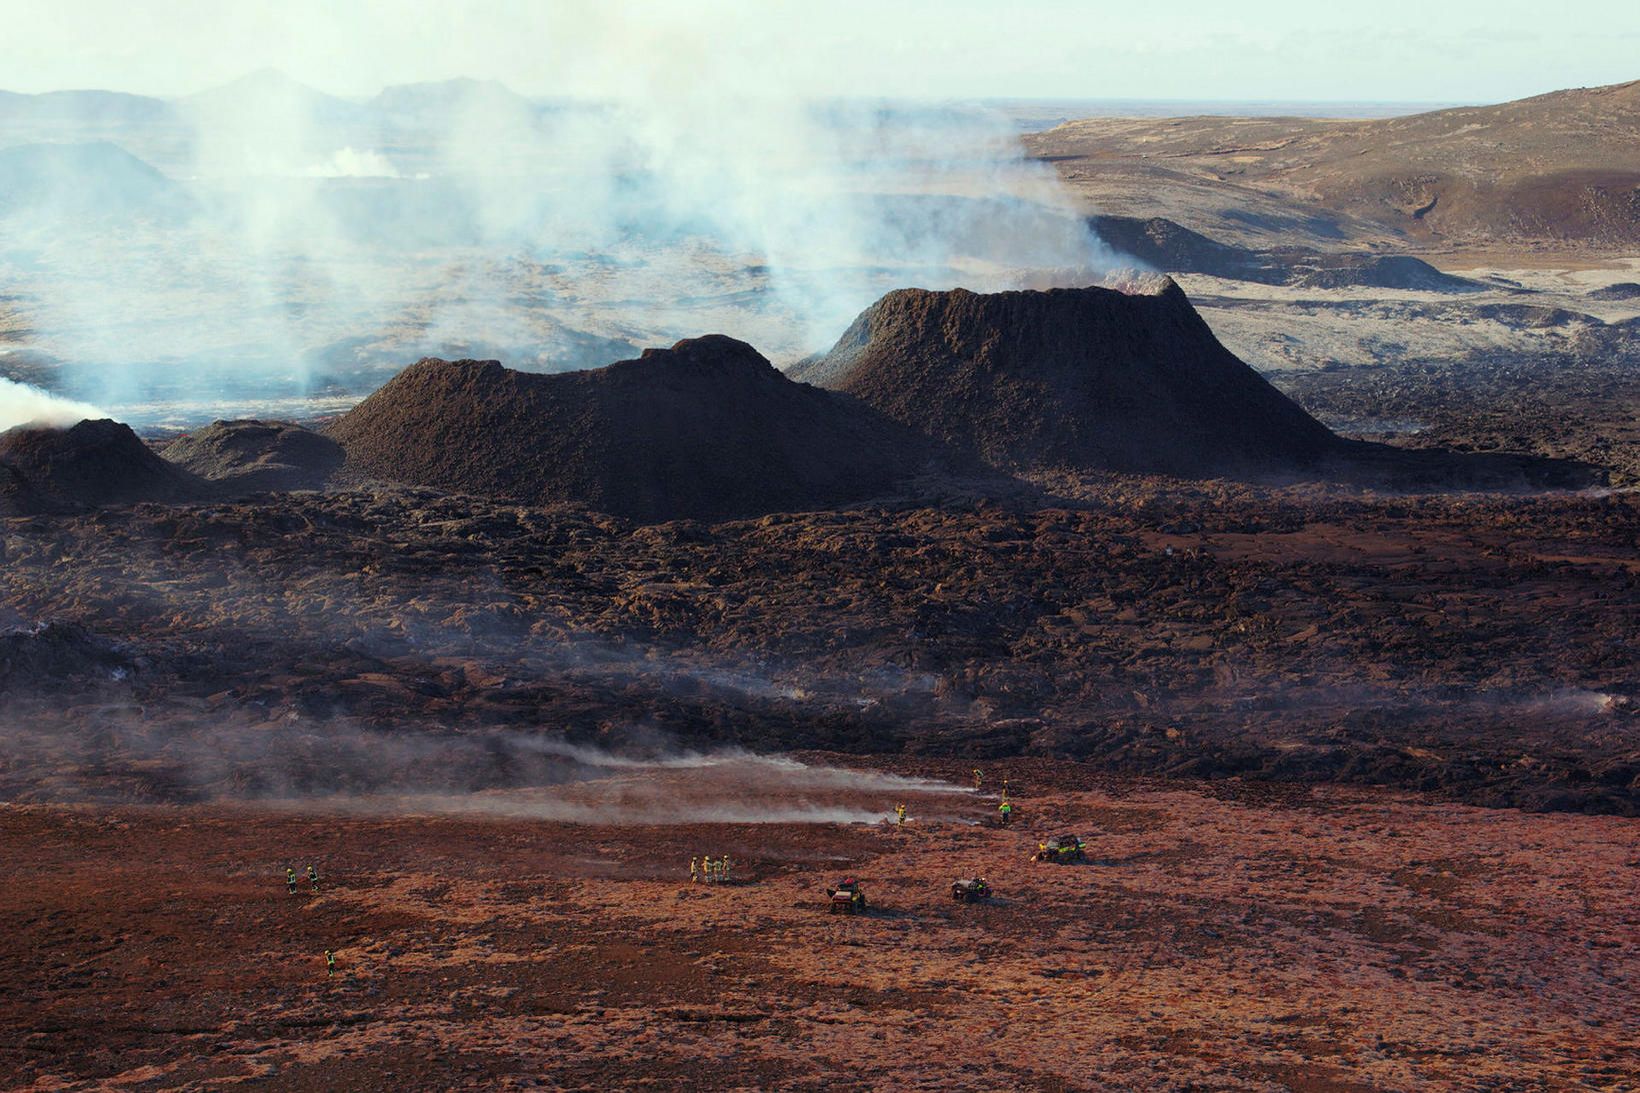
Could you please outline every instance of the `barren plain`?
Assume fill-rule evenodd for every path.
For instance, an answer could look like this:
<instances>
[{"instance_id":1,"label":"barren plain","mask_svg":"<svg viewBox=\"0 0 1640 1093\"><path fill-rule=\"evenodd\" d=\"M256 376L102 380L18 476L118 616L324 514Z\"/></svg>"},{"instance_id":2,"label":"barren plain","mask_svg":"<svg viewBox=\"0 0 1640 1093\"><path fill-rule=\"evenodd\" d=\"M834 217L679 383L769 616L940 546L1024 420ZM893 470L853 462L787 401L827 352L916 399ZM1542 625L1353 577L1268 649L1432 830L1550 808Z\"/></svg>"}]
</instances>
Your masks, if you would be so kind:
<instances>
[{"instance_id":1,"label":"barren plain","mask_svg":"<svg viewBox=\"0 0 1640 1093\"><path fill-rule=\"evenodd\" d=\"M1006 777L1025 818L1009 829L983 824L996 798L881 787L851 796L882 811L909 800L907 826L697 823L635 827L534 821L527 797L508 820L429 813L379 817L329 809L10 807L0 817L18 883L0 896L0 947L25 976L0 1002L0 1022L15 1033L0 1050L10 1081L37 1088L564 1088L1223 1090L1632 1089L1639 1070L1640 874L1631 821L1468 808L1387 792L1116 779L1069 763L983 763L992 787ZM733 801L745 784L731 773L667 777L669 800ZM873 907L864 917L827 916L822 886L846 874L859 878ZM1037 841L1064 830L1082 834L1091 860L1070 866L1030 862ZM966 781L969 763L894 760L869 769ZM730 854L731 884L689 884L689 858ZM998 894L984 905L952 903L951 881L983 874ZM319 862L320 889L287 894L283 869Z\"/></svg>"}]
</instances>

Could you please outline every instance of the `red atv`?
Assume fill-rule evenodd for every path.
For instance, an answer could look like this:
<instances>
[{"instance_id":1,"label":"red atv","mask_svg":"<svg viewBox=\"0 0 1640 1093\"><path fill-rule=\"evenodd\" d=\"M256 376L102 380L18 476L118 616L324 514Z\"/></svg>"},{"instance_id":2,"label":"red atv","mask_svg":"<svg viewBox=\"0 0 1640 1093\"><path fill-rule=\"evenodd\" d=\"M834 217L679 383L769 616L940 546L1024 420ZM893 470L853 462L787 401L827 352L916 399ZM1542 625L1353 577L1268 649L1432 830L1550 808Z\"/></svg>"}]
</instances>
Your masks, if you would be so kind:
<instances>
[{"instance_id":1,"label":"red atv","mask_svg":"<svg viewBox=\"0 0 1640 1093\"><path fill-rule=\"evenodd\" d=\"M829 913L855 915L863 913L867 905L866 898L857 880L850 878L839 882L836 886L827 888Z\"/></svg>"}]
</instances>

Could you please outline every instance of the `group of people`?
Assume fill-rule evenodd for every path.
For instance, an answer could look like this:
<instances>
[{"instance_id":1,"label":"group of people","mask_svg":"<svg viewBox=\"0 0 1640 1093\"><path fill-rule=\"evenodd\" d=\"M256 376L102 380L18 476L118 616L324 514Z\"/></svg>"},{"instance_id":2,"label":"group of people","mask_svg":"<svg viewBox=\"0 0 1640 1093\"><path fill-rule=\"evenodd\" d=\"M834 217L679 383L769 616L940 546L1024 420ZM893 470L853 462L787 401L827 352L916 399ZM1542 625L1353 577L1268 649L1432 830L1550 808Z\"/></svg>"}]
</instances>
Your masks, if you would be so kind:
<instances>
[{"instance_id":1,"label":"group of people","mask_svg":"<svg viewBox=\"0 0 1640 1093\"><path fill-rule=\"evenodd\" d=\"M315 866L309 863L305 870L305 876L310 886L310 890L315 892L319 891L319 875ZM292 895L296 894L299 881L299 875L293 867L287 866L286 871L287 890ZM325 949L324 955L327 977L334 977L337 965L333 950Z\"/></svg>"},{"instance_id":2,"label":"group of people","mask_svg":"<svg viewBox=\"0 0 1640 1093\"><path fill-rule=\"evenodd\" d=\"M728 883L731 879L731 859L727 854L715 859L709 856L697 859L693 856L690 860L690 878L693 883Z\"/></svg>"},{"instance_id":3,"label":"group of people","mask_svg":"<svg viewBox=\"0 0 1640 1093\"><path fill-rule=\"evenodd\" d=\"M319 877L315 866L310 864L306 868L305 876L310 885L310 891L317 891L319 887ZM288 890L290 894L296 894L298 881L298 875L294 869L287 866L286 875Z\"/></svg>"}]
</instances>

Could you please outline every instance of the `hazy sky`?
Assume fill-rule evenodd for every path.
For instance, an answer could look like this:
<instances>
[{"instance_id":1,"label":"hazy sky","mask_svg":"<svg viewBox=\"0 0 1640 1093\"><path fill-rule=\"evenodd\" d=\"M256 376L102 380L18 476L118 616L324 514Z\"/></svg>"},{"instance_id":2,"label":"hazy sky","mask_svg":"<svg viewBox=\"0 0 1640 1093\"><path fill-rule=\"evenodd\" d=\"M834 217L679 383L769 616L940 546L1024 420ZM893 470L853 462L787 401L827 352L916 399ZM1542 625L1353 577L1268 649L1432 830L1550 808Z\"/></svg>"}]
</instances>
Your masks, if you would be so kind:
<instances>
[{"instance_id":1,"label":"hazy sky","mask_svg":"<svg viewBox=\"0 0 1640 1093\"><path fill-rule=\"evenodd\" d=\"M606 93L636 84L662 91L670 81L720 80L729 67L736 87L780 86L806 93L946 97L1061 97L1222 99L1496 101L1555 89L1640 79L1640 4L1632 0L1332 0L1169 0L1165 2L1069 0L660 0L138 0L0 0L0 87L22 91L98 87L165 95L190 93L268 66L334 94L367 95L388 84L466 75L496 78L527 94Z\"/></svg>"}]
</instances>

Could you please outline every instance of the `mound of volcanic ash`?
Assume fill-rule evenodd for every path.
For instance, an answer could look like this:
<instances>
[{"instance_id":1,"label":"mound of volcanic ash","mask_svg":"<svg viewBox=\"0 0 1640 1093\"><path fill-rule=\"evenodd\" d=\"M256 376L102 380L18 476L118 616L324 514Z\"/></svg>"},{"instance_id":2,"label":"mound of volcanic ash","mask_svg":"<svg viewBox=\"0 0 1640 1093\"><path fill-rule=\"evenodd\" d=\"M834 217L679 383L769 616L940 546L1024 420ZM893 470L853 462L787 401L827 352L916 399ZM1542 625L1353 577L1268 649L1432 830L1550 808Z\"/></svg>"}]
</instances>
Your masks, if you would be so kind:
<instances>
[{"instance_id":1,"label":"mound of volcanic ash","mask_svg":"<svg viewBox=\"0 0 1640 1093\"><path fill-rule=\"evenodd\" d=\"M0 434L0 511L15 515L48 512L65 512L144 501L183 502L210 497L210 485L152 452L127 425L106 419L83 421L67 429L24 425Z\"/></svg>"},{"instance_id":2,"label":"mound of volcanic ash","mask_svg":"<svg viewBox=\"0 0 1640 1093\"><path fill-rule=\"evenodd\" d=\"M1316 464L1338 448L1334 435L1222 346L1175 283L1164 278L1159 292L1134 295L1096 287L978 294L959 289L942 293L911 289L892 292L862 313L829 353L799 365L795 377L857 396L891 418L1001 465L1197 474L1282 471Z\"/></svg>"},{"instance_id":3,"label":"mound of volcanic ash","mask_svg":"<svg viewBox=\"0 0 1640 1093\"><path fill-rule=\"evenodd\" d=\"M1447 274L1417 257L1386 255L1323 255L1313 259L1319 267L1299 275L1289 282L1303 288L1328 289L1364 287L1447 293L1476 291L1483 287L1478 282Z\"/></svg>"},{"instance_id":4,"label":"mound of volcanic ash","mask_svg":"<svg viewBox=\"0 0 1640 1093\"><path fill-rule=\"evenodd\" d=\"M713 334L594 370L556 374L522 374L490 361L424 359L404 371L332 426L330 433L346 450L348 475L537 504L568 501L634 520L716 519L828 507L882 495L930 464L934 448L925 439L845 395L790 381L748 344Z\"/></svg>"},{"instance_id":5,"label":"mound of volcanic ash","mask_svg":"<svg viewBox=\"0 0 1640 1093\"><path fill-rule=\"evenodd\" d=\"M1103 215L1090 218L1089 225L1100 238L1114 249L1158 270L1174 273L1196 273L1223 278L1275 285L1286 283L1292 274L1287 265L1271 257L1268 253L1222 243L1165 218L1140 218Z\"/></svg>"},{"instance_id":6,"label":"mound of volcanic ash","mask_svg":"<svg viewBox=\"0 0 1640 1093\"><path fill-rule=\"evenodd\" d=\"M341 467L344 457L340 444L318 433L290 423L252 420L216 421L203 430L178 438L162 452L165 459L236 494L323 488L333 473Z\"/></svg>"},{"instance_id":7,"label":"mound of volcanic ash","mask_svg":"<svg viewBox=\"0 0 1640 1093\"><path fill-rule=\"evenodd\" d=\"M1484 287L1477 282L1447 274L1416 257L1372 254L1326 253L1303 248L1286 247L1274 250L1256 250L1222 243L1165 218L1142 219L1116 216L1095 216L1088 223L1107 244L1159 271L1204 275L1263 284L1322 289L1367 287L1450 293L1475 291Z\"/></svg>"},{"instance_id":8,"label":"mound of volcanic ash","mask_svg":"<svg viewBox=\"0 0 1640 1093\"><path fill-rule=\"evenodd\" d=\"M1593 290L1588 294L1591 299L1606 301L1627 301L1640 299L1640 283L1630 282L1618 282L1600 289Z\"/></svg>"}]
</instances>

